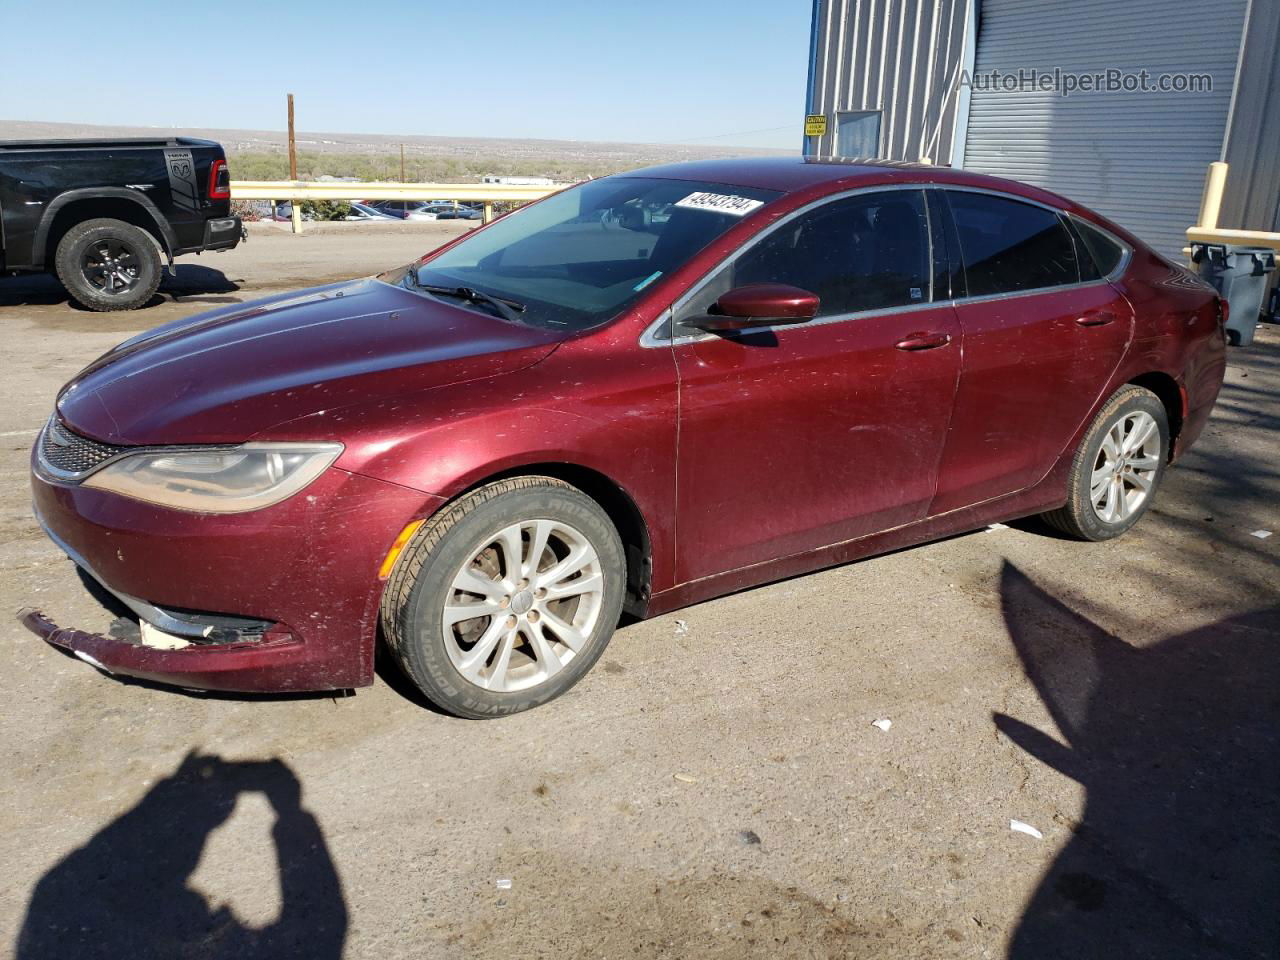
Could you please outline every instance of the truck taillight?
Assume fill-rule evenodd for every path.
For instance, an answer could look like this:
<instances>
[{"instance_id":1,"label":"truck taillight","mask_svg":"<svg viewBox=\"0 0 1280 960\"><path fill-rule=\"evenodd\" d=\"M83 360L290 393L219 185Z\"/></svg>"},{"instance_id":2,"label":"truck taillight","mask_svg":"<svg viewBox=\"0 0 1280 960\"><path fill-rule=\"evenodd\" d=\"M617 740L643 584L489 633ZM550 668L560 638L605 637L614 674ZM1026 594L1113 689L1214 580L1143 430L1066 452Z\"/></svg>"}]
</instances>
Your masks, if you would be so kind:
<instances>
[{"instance_id":1,"label":"truck taillight","mask_svg":"<svg viewBox=\"0 0 1280 960\"><path fill-rule=\"evenodd\" d=\"M209 199L214 200L230 199L230 186L229 171L225 159L219 158L213 162L210 172L208 195Z\"/></svg>"}]
</instances>

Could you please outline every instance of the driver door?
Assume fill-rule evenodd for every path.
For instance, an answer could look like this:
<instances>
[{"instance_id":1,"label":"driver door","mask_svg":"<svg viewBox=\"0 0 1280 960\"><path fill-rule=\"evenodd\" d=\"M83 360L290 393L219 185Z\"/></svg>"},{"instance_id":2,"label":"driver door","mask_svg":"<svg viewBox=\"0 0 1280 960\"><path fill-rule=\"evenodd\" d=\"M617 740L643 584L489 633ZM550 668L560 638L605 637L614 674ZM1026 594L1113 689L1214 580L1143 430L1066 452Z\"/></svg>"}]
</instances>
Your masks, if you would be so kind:
<instances>
[{"instance_id":1,"label":"driver door","mask_svg":"<svg viewBox=\"0 0 1280 960\"><path fill-rule=\"evenodd\" d=\"M676 306L672 331L680 387L677 491L678 579L688 581L862 537L922 518L933 495L960 368L960 329L951 305L933 302L933 258L928 210L922 190L868 191L832 201L781 222ZM766 282L791 284L820 295L819 317L806 323L727 334L708 334L683 324L683 318L708 311L721 294L734 287Z\"/></svg>"}]
</instances>

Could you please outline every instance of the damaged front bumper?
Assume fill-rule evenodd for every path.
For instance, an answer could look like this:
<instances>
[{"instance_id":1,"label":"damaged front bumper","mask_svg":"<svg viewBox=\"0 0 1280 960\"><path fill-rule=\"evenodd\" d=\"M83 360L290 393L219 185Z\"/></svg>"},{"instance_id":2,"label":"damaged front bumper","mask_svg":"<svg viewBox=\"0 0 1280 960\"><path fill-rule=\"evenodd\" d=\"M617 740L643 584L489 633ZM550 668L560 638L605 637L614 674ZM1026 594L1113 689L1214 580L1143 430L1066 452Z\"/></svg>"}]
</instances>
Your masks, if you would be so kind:
<instances>
[{"instance_id":1,"label":"damaged front bumper","mask_svg":"<svg viewBox=\"0 0 1280 960\"><path fill-rule=\"evenodd\" d=\"M88 632L31 609L19 614L24 625L48 642L109 673L184 687L239 692L339 691L372 683L378 605L383 585L377 573L389 547L408 521L432 511L440 500L410 489L330 468L302 494L258 511L220 516L184 513L78 485L50 481L32 472L33 508L47 535L84 571L138 617L139 631L123 620L106 633Z\"/></svg>"},{"instance_id":2,"label":"damaged front bumper","mask_svg":"<svg viewBox=\"0 0 1280 960\"><path fill-rule=\"evenodd\" d=\"M251 692L288 690L291 685L278 679L299 667L305 655L303 644L286 634L272 637L269 632L259 636L256 641L201 643L186 641L172 645L85 631L59 625L36 609L20 611L19 618L22 624L46 642L73 655L106 673L199 689Z\"/></svg>"},{"instance_id":3,"label":"damaged front bumper","mask_svg":"<svg viewBox=\"0 0 1280 960\"><path fill-rule=\"evenodd\" d=\"M36 517L47 535L84 573L138 617L138 630L127 635L92 633L59 625L36 609L25 609L19 613L19 621L40 638L107 673L160 682L174 682L195 688L245 690L259 685L250 679L262 673L261 653L269 654L273 671L289 667L278 658L295 646L301 653L301 645L286 627L266 620L222 614L212 614L165 609L111 587L86 560L52 531L37 511Z\"/></svg>"}]
</instances>

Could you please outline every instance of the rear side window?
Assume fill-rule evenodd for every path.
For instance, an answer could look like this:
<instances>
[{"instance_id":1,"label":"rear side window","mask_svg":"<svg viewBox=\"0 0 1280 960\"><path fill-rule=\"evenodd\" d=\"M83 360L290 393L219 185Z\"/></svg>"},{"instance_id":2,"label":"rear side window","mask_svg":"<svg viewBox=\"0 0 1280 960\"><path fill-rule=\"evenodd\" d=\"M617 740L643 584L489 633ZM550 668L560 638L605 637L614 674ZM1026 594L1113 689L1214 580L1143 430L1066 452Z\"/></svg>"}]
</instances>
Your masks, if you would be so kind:
<instances>
[{"instance_id":1,"label":"rear side window","mask_svg":"<svg viewBox=\"0 0 1280 960\"><path fill-rule=\"evenodd\" d=\"M873 193L830 202L779 227L744 254L732 267L732 287L769 282L789 284L819 294L821 317L905 306L929 301L931 273L929 226L922 191L894 190Z\"/></svg>"},{"instance_id":2,"label":"rear side window","mask_svg":"<svg viewBox=\"0 0 1280 960\"><path fill-rule=\"evenodd\" d=\"M1109 276L1120 264L1125 254L1125 248L1107 235L1081 219L1072 218L1073 224L1096 268L1100 276Z\"/></svg>"},{"instance_id":3,"label":"rear side window","mask_svg":"<svg viewBox=\"0 0 1280 960\"><path fill-rule=\"evenodd\" d=\"M967 295L972 297L1023 291L1079 282L1080 276L1071 235L1057 214L1042 207L987 194L947 191L958 235L967 285Z\"/></svg>"}]
</instances>

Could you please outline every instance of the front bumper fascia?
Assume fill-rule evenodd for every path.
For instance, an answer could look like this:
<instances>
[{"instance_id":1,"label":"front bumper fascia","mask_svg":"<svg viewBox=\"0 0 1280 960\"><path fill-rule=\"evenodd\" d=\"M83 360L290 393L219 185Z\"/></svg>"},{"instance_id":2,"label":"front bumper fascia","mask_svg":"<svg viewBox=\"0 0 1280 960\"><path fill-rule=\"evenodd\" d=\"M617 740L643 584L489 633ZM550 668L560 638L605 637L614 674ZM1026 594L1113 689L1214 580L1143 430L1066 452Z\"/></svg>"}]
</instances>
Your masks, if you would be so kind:
<instances>
[{"instance_id":1,"label":"front bumper fascia","mask_svg":"<svg viewBox=\"0 0 1280 960\"><path fill-rule=\"evenodd\" d=\"M414 490L331 468L301 493L268 508L243 514L205 515L176 511L77 485L52 482L32 471L33 507L47 533L80 567L144 619L167 633L182 635L182 624L171 615L185 611L222 611L224 620L268 623L259 635L222 634L178 649L165 649L61 625L38 610L20 613L21 622L43 639L111 673L191 688L245 692L281 692L347 689L371 684L381 587L377 570L398 533L410 521L434 511L440 500ZM197 616L188 619L202 632L211 620Z\"/></svg>"}]
</instances>

